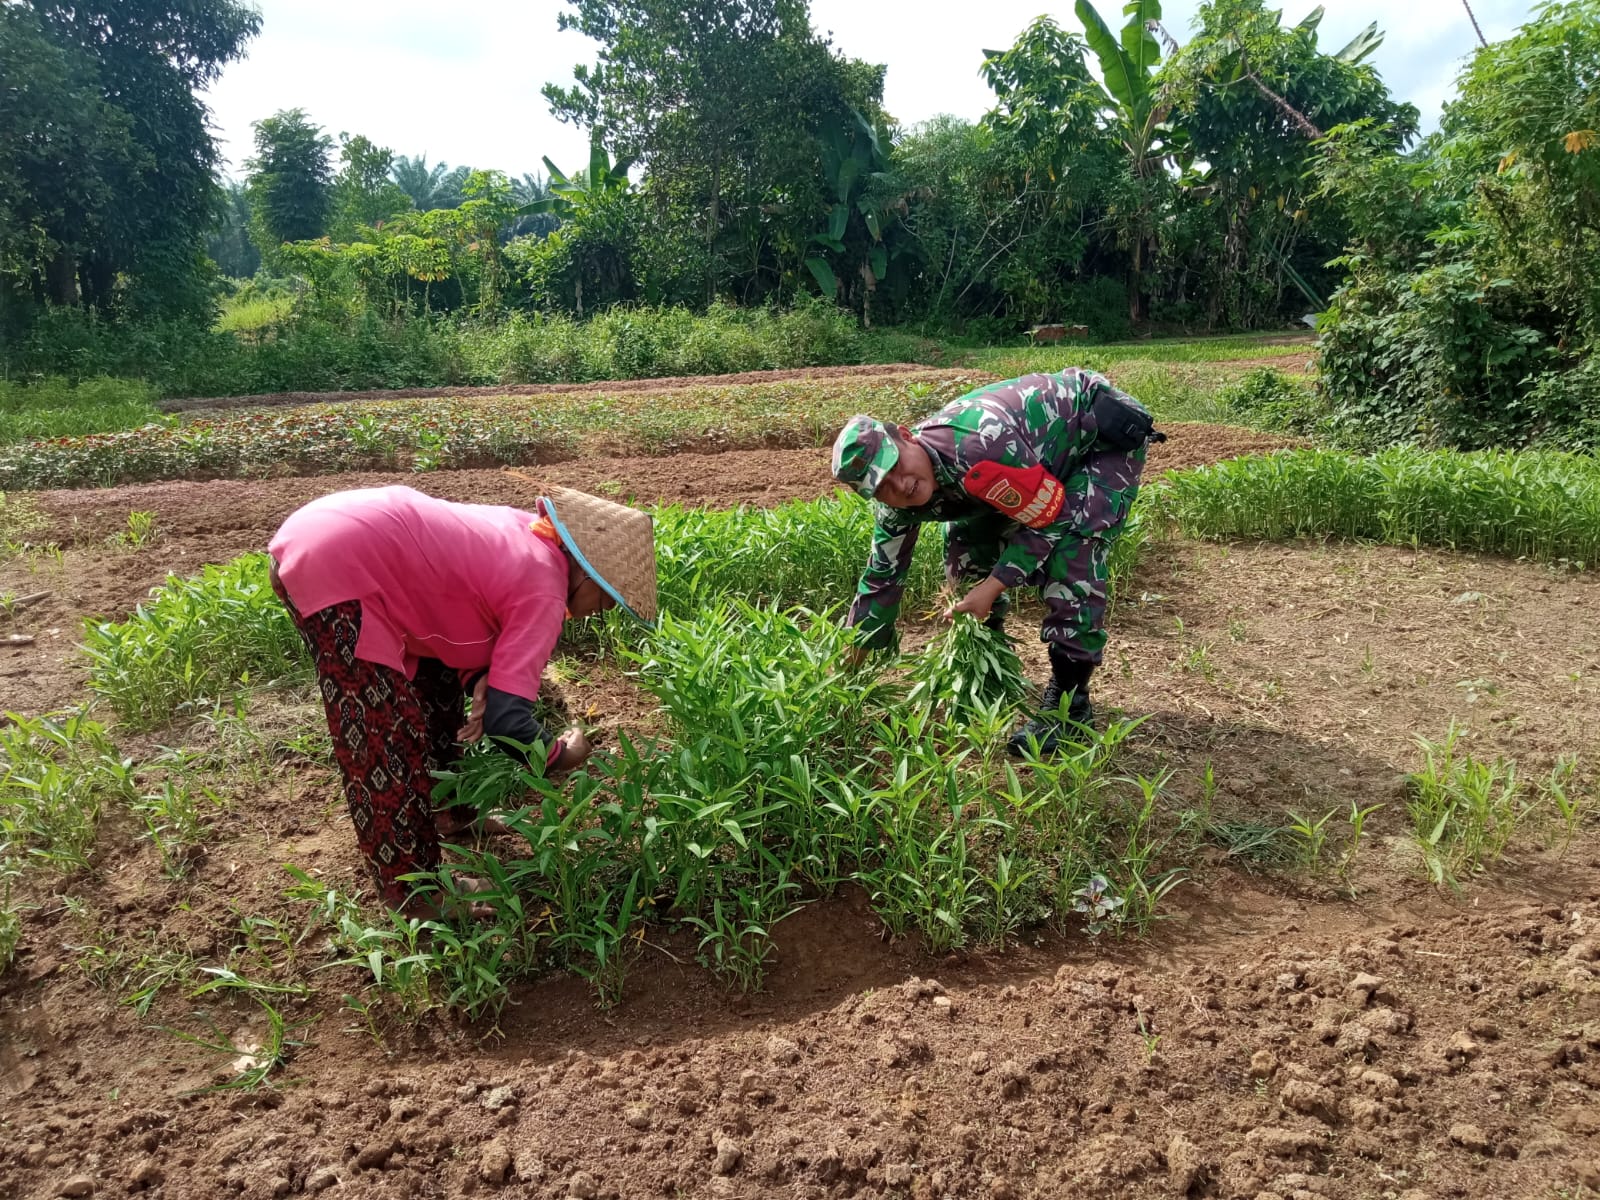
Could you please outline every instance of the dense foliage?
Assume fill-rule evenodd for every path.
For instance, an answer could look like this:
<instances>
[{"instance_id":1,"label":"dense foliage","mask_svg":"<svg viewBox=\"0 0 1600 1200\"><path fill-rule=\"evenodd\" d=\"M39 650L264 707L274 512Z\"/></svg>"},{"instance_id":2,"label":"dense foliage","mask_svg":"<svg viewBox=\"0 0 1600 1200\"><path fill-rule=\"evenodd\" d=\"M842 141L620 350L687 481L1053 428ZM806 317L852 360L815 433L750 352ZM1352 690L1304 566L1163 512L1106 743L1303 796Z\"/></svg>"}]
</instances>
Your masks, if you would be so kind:
<instances>
[{"instance_id":1,"label":"dense foliage","mask_svg":"<svg viewBox=\"0 0 1600 1200\"><path fill-rule=\"evenodd\" d=\"M1413 155L1397 156L1373 147L1367 127L1350 126L1334 131L1322 186L1358 216L1344 264L1352 276L1324 319L1321 382L1334 431L1346 441L1368 445L1410 440L1465 447L1538 443L1591 448L1600 443L1600 389L1589 357L1600 325L1600 283L1593 270L1600 239L1600 2L1545 3L1515 36L1479 50L1462 77L1459 98L1447 107L1442 129Z\"/></svg>"},{"instance_id":2,"label":"dense foliage","mask_svg":"<svg viewBox=\"0 0 1600 1200\"><path fill-rule=\"evenodd\" d=\"M229 0L90 0L86 3L32 0L0 5L0 180L0 331L43 305L85 306L103 313L173 316L205 312L208 268L202 248L222 198L214 173L219 156L198 91L216 78L225 64L239 57L261 22L255 10Z\"/></svg>"}]
</instances>

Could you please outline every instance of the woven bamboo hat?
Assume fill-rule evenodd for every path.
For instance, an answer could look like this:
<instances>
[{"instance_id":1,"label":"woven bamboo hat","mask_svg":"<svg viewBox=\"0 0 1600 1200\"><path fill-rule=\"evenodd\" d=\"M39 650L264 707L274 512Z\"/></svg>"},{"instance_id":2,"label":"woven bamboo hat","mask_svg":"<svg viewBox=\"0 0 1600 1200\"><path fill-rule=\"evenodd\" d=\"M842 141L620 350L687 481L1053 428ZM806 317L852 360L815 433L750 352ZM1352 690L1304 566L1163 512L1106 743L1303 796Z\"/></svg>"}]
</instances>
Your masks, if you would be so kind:
<instances>
[{"instance_id":1,"label":"woven bamboo hat","mask_svg":"<svg viewBox=\"0 0 1600 1200\"><path fill-rule=\"evenodd\" d=\"M657 617L657 574L652 517L639 510L567 488L557 488L540 498L541 508L580 567L630 615L652 627Z\"/></svg>"}]
</instances>

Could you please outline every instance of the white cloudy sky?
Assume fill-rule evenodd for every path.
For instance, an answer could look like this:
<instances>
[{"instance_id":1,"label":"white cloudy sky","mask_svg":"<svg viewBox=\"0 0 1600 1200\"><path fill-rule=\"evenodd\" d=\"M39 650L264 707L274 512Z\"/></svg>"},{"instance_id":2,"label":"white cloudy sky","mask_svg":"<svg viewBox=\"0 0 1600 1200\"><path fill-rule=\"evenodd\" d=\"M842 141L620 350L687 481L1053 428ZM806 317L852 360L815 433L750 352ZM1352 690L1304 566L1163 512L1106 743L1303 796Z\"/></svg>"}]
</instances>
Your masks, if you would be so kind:
<instances>
[{"instance_id":1,"label":"white cloudy sky","mask_svg":"<svg viewBox=\"0 0 1600 1200\"><path fill-rule=\"evenodd\" d=\"M556 30L562 0L257 0L264 24L246 59L229 67L208 96L216 126L235 171L252 150L250 123L279 109L302 107L331 133L362 133L399 153L520 173L539 169L542 154L569 170L587 157L585 136L551 118L539 91L546 81L570 82L573 63L592 60L592 45L575 33ZM1046 11L1068 28L1079 28L1067 0L812 0L813 20L846 54L888 64L886 103L893 116L908 124L945 112L976 119L992 98L978 73L982 48L1005 48L1034 17ZM1321 44L1336 49L1375 19L1388 35L1375 60L1394 92L1418 105L1431 128L1475 39L1460 0L1326 0ZM1534 0L1472 0L1479 21L1490 40L1506 36L1530 14ZM1165 7L1167 27L1183 41L1200 0L1171 0ZM1094 0L1107 22L1120 29L1122 0ZM1295 22L1314 6L1311 0L1290 0L1285 17Z\"/></svg>"}]
</instances>

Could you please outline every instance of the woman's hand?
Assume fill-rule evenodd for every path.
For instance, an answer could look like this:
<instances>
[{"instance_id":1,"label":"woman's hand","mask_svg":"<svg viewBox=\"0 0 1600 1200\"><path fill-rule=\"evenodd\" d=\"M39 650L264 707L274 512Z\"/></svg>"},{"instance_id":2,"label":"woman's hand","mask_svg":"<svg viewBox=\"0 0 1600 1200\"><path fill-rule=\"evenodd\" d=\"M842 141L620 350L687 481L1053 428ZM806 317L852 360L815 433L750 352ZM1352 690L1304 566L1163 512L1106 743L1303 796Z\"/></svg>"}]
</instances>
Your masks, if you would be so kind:
<instances>
[{"instance_id":1,"label":"woman's hand","mask_svg":"<svg viewBox=\"0 0 1600 1200\"><path fill-rule=\"evenodd\" d=\"M480 675L474 686L471 698L471 711L468 720L458 731L457 740L464 744L472 744L480 740L484 734L483 723L488 690L487 672Z\"/></svg>"},{"instance_id":2,"label":"woman's hand","mask_svg":"<svg viewBox=\"0 0 1600 1200\"><path fill-rule=\"evenodd\" d=\"M953 621L958 614L965 613L972 616L980 622L988 619L994 604L1005 592L1005 586L991 576L974 586L964 597L949 608L945 615L947 619Z\"/></svg>"},{"instance_id":3,"label":"woman's hand","mask_svg":"<svg viewBox=\"0 0 1600 1200\"><path fill-rule=\"evenodd\" d=\"M583 764L592 753L592 747L581 727L574 726L564 733L560 740L563 747L549 769L563 772L570 771Z\"/></svg>"}]
</instances>

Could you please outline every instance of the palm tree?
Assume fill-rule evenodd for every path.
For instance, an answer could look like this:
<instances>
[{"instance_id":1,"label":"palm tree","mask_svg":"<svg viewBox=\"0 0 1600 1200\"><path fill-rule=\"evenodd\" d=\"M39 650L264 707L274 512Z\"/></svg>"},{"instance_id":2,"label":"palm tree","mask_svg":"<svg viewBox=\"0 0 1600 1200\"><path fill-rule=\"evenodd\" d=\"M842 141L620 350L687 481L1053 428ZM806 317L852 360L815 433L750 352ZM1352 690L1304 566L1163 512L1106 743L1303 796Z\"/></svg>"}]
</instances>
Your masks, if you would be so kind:
<instances>
[{"instance_id":1,"label":"palm tree","mask_svg":"<svg viewBox=\"0 0 1600 1200\"><path fill-rule=\"evenodd\" d=\"M517 216L506 229L504 237L511 238L530 235L543 237L554 231L561 223L561 218L550 211L537 214ZM524 208L546 199L552 195L548 182L537 173L529 173L511 180L512 200L518 206Z\"/></svg>"},{"instance_id":2,"label":"palm tree","mask_svg":"<svg viewBox=\"0 0 1600 1200\"><path fill-rule=\"evenodd\" d=\"M442 161L429 168L424 154L415 158L396 156L390 171L394 181L411 199L416 210L420 212L438 209L454 209L463 202L462 188L470 172L469 167L459 167L452 170Z\"/></svg>"}]
</instances>

